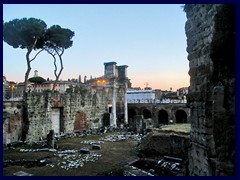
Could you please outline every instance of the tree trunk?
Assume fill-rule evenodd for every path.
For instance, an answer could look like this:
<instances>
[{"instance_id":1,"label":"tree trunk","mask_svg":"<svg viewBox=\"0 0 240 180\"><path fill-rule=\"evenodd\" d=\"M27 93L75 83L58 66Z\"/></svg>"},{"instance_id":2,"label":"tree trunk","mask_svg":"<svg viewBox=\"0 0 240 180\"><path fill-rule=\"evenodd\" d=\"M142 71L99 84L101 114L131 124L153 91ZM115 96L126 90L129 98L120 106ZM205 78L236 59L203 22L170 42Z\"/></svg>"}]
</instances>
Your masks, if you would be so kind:
<instances>
[{"instance_id":1,"label":"tree trunk","mask_svg":"<svg viewBox=\"0 0 240 180\"><path fill-rule=\"evenodd\" d=\"M28 79L31 69L30 58L30 54L32 50L32 48L29 48L27 54L26 53L27 66L27 70L25 74L24 88L23 93L23 101L22 116L23 120L22 129L22 135L21 140L24 141L26 140L26 135L28 132L29 122L27 106L27 91L26 93L27 89Z\"/></svg>"},{"instance_id":2,"label":"tree trunk","mask_svg":"<svg viewBox=\"0 0 240 180\"><path fill-rule=\"evenodd\" d=\"M37 42L37 38L36 38L32 46L28 48L27 49L26 57L27 63L27 70L25 74L24 88L23 93L23 101L26 101L26 95L28 80L31 69L31 60L32 62L34 60L41 51L37 53L33 59L32 60L30 59L30 55L35 46Z\"/></svg>"},{"instance_id":3,"label":"tree trunk","mask_svg":"<svg viewBox=\"0 0 240 180\"><path fill-rule=\"evenodd\" d=\"M55 88L61 74L63 69L62 55L64 52L64 48L61 53L60 55L57 51L56 51L58 55L60 61L61 67L61 68L58 74L57 73L57 69L56 60L54 57L54 64L55 68L54 72L56 79L53 86L51 93L54 93Z\"/></svg>"},{"instance_id":4,"label":"tree trunk","mask_svg":"<svg viewBox=\"0 0 240 180\"><path fill-rule=\"evenodd\" d=\"M25 74L24 88L23 93L23 99L25 102L26 98L26 94L28 81L28 78L31 70L30 57L29 57L32 50L32 48L28 49L28 51L26 55L27 65L27 70Z\"/></svg>"}]
</instances>

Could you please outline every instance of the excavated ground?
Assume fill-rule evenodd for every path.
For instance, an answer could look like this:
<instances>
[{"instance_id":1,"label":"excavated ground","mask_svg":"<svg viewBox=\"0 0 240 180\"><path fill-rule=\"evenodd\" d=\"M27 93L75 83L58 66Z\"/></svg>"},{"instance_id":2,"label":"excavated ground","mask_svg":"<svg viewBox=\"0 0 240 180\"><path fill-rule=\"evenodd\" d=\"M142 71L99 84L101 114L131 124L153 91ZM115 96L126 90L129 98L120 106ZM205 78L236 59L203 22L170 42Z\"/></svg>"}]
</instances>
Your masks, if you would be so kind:
<instances>
[{"instance_id":1,"label":"excavated ground","mask_svg":"<svg viewBox=\"0 0 240 180\"><path fill-rule=\"evenodd\" d=\"M9 150L5 147L4 150L4 162L11 160L11 161L16 162L20 161L24 162L43 159L52 162L47 165L40 167L33 164L28 165L19 163L15 165L6 165L3 169L3 176L11 176L20 171L28 173L34 176L100 176L123 175L122 170L123 166L136 159L137 157L135 149L137 141L131 138L127 140L120 140L121 136L119 136L119 133L108 133L103 135L90 135L83 137L76 137L59 140L57 143L58 147L57 151L37 151L37 149L43 149L38 147L24 146L17 147L13 149ZM91 143L95 143L100 141L101 145L101 150L92 150L92 146ZM84 147L89 148L91 154L83 154L79 152L80 148ZM120 138L111 141L110 135L114 135ZM102 138L106 137L105 140Z\"/></svg>"},{"instance_id":2,"label":"excavated ground","mask_svg":"<svg viewBox=\"0 0 240 180\"><path fill-rule=\"evenodd\" d=\"M74 137L63 139L57 141L58 148L56 150L44 148L39 146L21 145L10 149L5 146L3 150L4 165L3 170L3 175L6 176L23 175L25 173L35 176L123 176L124 166L137 159L139 159L138 146L137 146L141 140L142 136L129 133L114 132L110 132L99 135L90 135L79 137ZM165 126L159 129L154 129L153 132L159 134L158 139L166 135L164 131L167 133L182 134L179 136L184 136L190 132L190 126L185 124L186 125L173 125ZM88 148L90 151L88 155L80 152L80 148ZM96 144L100 145L100 149L94 149L92 144Z\"/></svg>"}]
</instances>

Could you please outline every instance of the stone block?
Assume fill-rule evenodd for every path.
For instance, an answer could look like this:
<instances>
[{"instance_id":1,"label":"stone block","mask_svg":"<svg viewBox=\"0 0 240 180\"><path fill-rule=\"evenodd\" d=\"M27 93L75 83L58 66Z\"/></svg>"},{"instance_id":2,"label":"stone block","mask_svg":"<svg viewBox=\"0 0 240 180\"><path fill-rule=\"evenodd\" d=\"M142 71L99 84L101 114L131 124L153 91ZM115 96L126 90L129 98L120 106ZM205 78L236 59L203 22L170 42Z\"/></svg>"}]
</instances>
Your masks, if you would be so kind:
<instances>
[{"instance_id":1,"label":"stone block","mask_svg":"<svg viewBox=\"0 0 240 180\"><path fill-rule=\"evenodd\" d=\"M100 144L92 144L92 149L95 150L100 150L101 148Z\"/></svg>"},{"instance_id":2,"label":"stone block","mask_svg":"<svg viewBox=\"0 0 240 180\"><path fill-rule=\"evenodd\" d=\"M80 153L85 154L90 154L90 152L89 148L83 147L84 148L80 148Z\"/></svg>"}]
</instances>

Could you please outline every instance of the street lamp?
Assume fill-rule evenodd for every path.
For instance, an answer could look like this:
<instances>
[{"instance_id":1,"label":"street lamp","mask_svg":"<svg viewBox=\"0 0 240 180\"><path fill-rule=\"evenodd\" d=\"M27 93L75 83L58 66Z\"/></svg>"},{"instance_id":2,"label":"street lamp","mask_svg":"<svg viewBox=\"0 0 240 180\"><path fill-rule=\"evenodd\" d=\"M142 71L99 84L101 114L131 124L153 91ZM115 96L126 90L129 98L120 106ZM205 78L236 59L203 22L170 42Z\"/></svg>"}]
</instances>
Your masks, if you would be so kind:
<instances>
[{"instance_id":1,"label":"street lamp","mask_svg":"<svg viewBox=\"0 0 240 180\"><path fill-rule=\"evenodd\" d=\"M105 80L97 80L97 84L101 84L103 87L106 82Z\"/></svg>"},{"instance_id":2,"label":"street lamp","mask_svg":"<svg viewBox=\"0 0 240 180\"><path fill-rule=\"evenodd\" d=\"M10 90L11 88L12 94L11 98L13 99L13 91L15 87L14 85L9 85Z\"/></svg>"}]
</instances>

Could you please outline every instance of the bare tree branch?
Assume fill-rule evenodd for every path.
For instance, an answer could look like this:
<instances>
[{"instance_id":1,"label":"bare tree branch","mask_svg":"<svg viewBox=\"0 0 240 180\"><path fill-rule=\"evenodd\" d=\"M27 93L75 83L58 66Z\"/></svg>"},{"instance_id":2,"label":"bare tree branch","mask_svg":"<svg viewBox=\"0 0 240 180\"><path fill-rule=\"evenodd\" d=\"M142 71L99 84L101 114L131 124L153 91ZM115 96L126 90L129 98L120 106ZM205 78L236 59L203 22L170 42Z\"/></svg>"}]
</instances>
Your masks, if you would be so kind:
<instances>
[{"instance_id":1,"label":"bare tree branch","mask_svg":"<svg viewBox=\"0 0 240 180\"><path fill-rule=\"evenodd\" d=\"M31 63L34 59L35 61L35 59L38 55L39 54L45 49L41 49L30 61Z\"/></svg>"}]
</instances>

